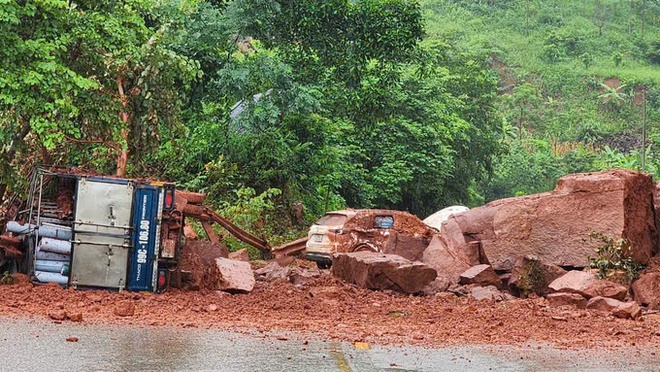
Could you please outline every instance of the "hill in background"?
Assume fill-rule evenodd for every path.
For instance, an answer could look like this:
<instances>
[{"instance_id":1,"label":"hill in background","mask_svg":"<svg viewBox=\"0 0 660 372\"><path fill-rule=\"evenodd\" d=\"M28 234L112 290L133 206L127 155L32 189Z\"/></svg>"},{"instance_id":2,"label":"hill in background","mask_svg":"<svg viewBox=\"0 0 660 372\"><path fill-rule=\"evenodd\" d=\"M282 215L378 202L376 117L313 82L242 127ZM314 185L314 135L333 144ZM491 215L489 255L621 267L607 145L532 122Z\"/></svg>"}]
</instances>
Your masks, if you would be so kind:
<instances>
[{"instance_id":1,"label":"hill in background","mask_svg":"<svg viewBox=\"0 0 660 372\"><path fill-rule=\"evenodd\" d=\"M498 110L502 117L503 135L501 141L507 144L509 152L496 161L494 175L489 182L478 185L476 203L502 197L540 192L552 188L557 178L563 174L619 167L646 171L660 177L659 131L660 105L660 1L530 1L526 0L484 1L428 1L421 1L426 21L427 41L439 40L458 45L469 55L481 55L499 76L499 96ZM646 117L646 141L644 141L644 117ZM641 155L644 146L646 150L644 160Z\"/></svg>"}]
</instances>

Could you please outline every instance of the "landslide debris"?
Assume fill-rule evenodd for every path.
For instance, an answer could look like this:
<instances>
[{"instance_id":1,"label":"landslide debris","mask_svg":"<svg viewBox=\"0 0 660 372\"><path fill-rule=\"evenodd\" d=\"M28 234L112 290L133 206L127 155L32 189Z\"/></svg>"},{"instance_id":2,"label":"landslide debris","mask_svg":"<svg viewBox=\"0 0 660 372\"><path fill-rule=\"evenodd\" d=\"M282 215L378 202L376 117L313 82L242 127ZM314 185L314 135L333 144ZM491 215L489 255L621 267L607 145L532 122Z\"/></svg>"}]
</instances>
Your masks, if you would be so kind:
<instances>
[{"instance_id":1,"label":"landslide debris","mask_svg":"<svg viewBox=\"0 0 660 372\"><path fill-rule=\"evenodd\" d=\"M250 295L203 290L193 292L174 289L164 294L66 290L54 285L35 285L27 283L0 286L0 316L47 318L53 310L82 314L84 324L126 324L138 326L166 326L212 328L251 333L293 331L312 333L309 337L381 344L410 344L434 346L477 344L524 344L530 342L547 342L559 347L614 347L634 344L640 347L660 347L660 314L647 314L639 321L618 318L607 312L579 309L573 306L551 307L544 298L477 301L469 297L457 297L444 292L437 296L412 296L390 291L372 291L344 283L325 272L301 285L294 285L284 278L268 282L258 281ZM133 316L117 316L114 309L129 303L134 306Z\"/></svg>"}]
</instances>

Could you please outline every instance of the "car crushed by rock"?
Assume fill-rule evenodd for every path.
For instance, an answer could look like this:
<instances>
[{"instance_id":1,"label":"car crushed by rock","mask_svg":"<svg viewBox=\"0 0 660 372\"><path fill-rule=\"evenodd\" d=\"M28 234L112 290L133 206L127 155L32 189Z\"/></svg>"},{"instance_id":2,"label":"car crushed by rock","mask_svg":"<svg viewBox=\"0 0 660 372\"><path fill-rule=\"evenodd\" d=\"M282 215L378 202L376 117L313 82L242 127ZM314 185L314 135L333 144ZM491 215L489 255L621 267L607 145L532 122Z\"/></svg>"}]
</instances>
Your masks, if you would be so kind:
<instances>
[{"instance_id":1,"label":"car crushed by rock","mask_svg":"<svg viewBox=\"0 0 660 372\"><path fill-rule=\"evenodd\" d=\"M418 261L428 245L433 235L433 230L415 216L404 211L372 209L347 209L327 213L313 224L309 230L304 253L305 258L317 262L320 268L331 267L333 254L365 251L399 255L404 258Z\"/></svg>"}]
</instances>

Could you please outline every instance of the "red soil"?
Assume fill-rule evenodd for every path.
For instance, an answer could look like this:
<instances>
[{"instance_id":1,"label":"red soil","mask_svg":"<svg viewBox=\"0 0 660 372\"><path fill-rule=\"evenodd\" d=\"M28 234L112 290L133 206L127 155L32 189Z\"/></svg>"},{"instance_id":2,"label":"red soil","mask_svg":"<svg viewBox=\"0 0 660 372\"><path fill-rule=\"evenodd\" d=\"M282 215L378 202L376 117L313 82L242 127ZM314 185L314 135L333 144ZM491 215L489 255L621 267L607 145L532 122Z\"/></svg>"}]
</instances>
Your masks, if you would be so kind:
<instances>
[{"instance_id":1,"label":"red soil","mask_svg":"<svg viewBox=\"0 0 660 372\"><path fill-rule=\"evenodd\" d=\"M313 334L318 338L382 344L410 344L434 346L465 344L523 344L529 342L545 342L560 347L616 347L636 345L647 348L660 348L660 314L646 314L641 321L619 319L597 311L547 307L544 299L519 299L505 302L475 301L471 299L445 296L418 297L360 289L343 283L326 274L302 287L296 287L284 280L267 283L259 282L252 293L240 295L211 291L190 292L175 290L162 294L121 292L117 293L95 290L65 290L56 285L35 286L22 279L15 285L0 285L0 316L47 318L50 313L63 309L69 316L81 314L84 324L126 324L140 326L203 327L243 332L269 332L296 331ZM136 309L133 316L117 316L116 306L124 306L130 301Z\"/></svg>"}]
</instances>

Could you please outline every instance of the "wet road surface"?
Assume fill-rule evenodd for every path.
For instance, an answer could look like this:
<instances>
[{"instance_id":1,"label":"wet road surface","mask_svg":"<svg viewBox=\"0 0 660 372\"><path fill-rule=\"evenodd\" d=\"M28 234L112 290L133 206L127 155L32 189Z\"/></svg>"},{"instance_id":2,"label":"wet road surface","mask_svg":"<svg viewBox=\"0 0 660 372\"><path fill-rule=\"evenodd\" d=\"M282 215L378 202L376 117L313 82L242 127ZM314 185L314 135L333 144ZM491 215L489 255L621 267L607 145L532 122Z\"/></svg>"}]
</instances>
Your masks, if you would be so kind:
<instances>
[{"instance_id":1,"label":"wet road surface","mask_svg":"<svg viewBox=\"0 0 660 372\"><path fill-rule=\"evenodd\" d=\"M494 371L660 371L660 363L655 350L638 350L633 347L613 350L558 350L545 345L529 345L525 347L497 346L478 346L435 348L380 346L308 340L302 335L275 333L265 337L259 333L241 334L207 329L96 325L87 325L67 322L58 324L45 320L20 320L0 318L0 371L256 371L313 372L336 371ZM79 342L66 342L68 337L77 337Z\"/></svg>"}]
</instances>

